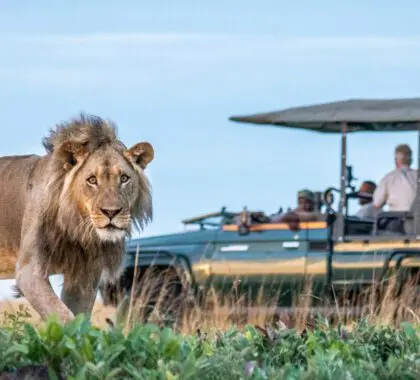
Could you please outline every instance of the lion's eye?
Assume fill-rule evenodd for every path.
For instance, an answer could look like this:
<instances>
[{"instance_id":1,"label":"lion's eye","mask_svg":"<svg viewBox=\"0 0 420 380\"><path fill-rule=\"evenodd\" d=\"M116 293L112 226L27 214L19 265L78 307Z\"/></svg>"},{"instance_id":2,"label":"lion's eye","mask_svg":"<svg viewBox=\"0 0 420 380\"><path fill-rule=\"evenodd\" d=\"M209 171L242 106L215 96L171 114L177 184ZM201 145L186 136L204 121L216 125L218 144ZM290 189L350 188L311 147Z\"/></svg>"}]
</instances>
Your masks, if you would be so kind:
<instances>
[{"instance_id":1,"label":"lion's eye","mask_svg":"<svg viewBox=\"0 0 420 380\"><path fill-rule=\"evenodd\" d=\"M120 178L121 183L126 183L129 179L129 177L128 176L123 174Z\"/></svg>"},{"instance_id":2,"label":"lion's eye","mask_svg":"<svg viewBox=\"0 0 420 380\"><path fill-rule=\"evenodd\" d=\"M96 185L97 184L97 180L95 176L92 176L88 178L87 181L88 183L92 185Z\"/></svg>"}]
</instances>

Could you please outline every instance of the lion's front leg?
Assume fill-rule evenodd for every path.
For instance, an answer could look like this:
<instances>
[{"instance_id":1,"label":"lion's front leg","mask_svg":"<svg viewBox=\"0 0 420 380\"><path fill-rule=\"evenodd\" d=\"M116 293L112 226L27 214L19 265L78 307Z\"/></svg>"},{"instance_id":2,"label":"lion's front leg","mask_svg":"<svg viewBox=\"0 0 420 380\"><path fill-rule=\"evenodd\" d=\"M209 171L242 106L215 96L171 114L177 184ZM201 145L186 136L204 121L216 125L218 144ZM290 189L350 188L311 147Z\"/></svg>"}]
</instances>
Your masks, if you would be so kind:
<instances>
[{"instance_id":1,"label":"lion's front leg","mask_svg":"<svg viewBox=\"0 0 420 380\"><path fill-rule=\"evenodd\" d=\"M90 318L97 294L97 291L100 277L99 275L92 278L94 279L90 278L89 281L84 284L77 284L77 286L73 286L70 284L66 283L66 279L64 277L64 285L61 294L61 299L67 306L72 312L75 315L82 313L86 316Z\"/></svg>"},{"instance_id":2,"label":"lion's front leg","mask_svg":"<svg viewBox=\"0 0 420 380\"><path fill-rule=\"evenodd\" d=\"M23 265L18 265L16 276L17 285L24 296L37 313L44 319L48 318L51 314L55 313L61 322L65 323L75 318L74 315L71 311L60 299L55 293L48 278L45 278L40 267L35 260L30 262Z\"/></svg>"}]
</instances>

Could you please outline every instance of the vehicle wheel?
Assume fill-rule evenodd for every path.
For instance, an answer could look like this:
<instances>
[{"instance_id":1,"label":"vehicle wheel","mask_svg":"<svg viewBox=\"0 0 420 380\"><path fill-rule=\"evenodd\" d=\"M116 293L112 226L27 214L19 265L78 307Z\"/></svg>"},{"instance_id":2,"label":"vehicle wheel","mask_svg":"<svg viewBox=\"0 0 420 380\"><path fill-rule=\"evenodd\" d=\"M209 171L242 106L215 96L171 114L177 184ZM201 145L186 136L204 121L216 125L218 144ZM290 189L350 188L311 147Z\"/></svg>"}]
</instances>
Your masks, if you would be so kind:
<instances>
[{"instance_id":1,"label":"vehicle wheel","mask_svg":"<svg viewBox=\"0 0 420 380\"><path fill-rule=\"evenodd\" d=\"M132 320L137 322L144 323L149 321L167 324L179 320L182 316L188 292L188 287L182 280L182 273L171 267L148 267L137 280L132 282L135 287L127 290L118 307L117 314L117 321L128 317L130 305L132 305L131 316ZM131 303L132 294L134 296Z\"/></svg>"},{"instance_id":2,"label":"vehicle wheel","mask_svg":"<svg viewBox=\"0 0 420 380\"><path fill-rule=\"evenodd\" d=\"M411 268L413 269L400 270L399 279L397 286L397 296L400 297L405 293L409 292L412 297L409 298L418 296L420 289L420 271L416 268Z\"/></svg>"}]
</instances>

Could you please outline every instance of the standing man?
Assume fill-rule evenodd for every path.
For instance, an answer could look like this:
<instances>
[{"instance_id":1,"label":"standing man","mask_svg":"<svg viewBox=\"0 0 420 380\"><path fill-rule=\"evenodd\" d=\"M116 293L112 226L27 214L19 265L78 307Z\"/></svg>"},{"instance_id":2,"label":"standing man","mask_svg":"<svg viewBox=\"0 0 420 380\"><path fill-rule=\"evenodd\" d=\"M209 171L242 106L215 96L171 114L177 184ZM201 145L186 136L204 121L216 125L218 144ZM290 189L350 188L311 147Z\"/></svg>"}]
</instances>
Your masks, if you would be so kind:
<instances>
[{"instance_id":1,"label":"standing man","mask_svg":"<svg viewBox=\"0 0 420 380\"><path fill-rule=\"evenodd\" d=\"M409 146L405 144L401 144L396 147L395 152L395 164L396 168L392 171L385 175L376 189L373 198L374 207L379 210L383 205L387 204L390 211L409 211L416 196L417 182L417 170L411 168L412 160L412 152Z\"/></svg>"}]
</instances>

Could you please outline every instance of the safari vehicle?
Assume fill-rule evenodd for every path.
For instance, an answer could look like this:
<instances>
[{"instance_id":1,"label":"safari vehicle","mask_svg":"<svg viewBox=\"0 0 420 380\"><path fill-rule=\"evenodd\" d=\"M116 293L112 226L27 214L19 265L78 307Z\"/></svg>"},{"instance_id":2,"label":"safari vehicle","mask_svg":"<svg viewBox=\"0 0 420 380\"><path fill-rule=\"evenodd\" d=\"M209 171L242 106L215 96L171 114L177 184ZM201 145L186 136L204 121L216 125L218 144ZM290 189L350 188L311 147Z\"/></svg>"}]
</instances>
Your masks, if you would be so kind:
<instances>
[{"instance_id":1,"label":"safari vehicle","mask_svg":"<svg viewBox=\"0 0 420 380\"><path fill-rule=\"evenodd\" d=\"M240 212L229 212L224 208L219 212L200 216L182 221L187 227L196 226L196 230L132 240L128 243L121 283L117 286L103 285L100 292L106 303L118 303L124 293L129 292L133 284L133 275L137 257L137 268L141 276L148 267L153 267L160 271L170 269L176 270L187 281L190 294L197 295L200 289L207 289L211 286L222 293L235 289L240 292L246 292L252 300L258 296L258 291L264 283L270 296L281 289L277 299L280 306L292 305L294 291L303 286L310 277L313 292L321 297L336 296L345 292L356 293L371 285L386 281L395 272L402 285L410 279L418 289L420 260L420 186L411 212L383 212L373 221L365 221L348 214L348 200L359 197L353 185L352 168L347 165L347 134L363 132L384 133L396 131L418 131L420 140L420 99L397 99L393 100L351 100L287 109L282 111L248 116L230 117L232 121L302 129L323 133L341 133L341 170L339 187L328 187L324 192L315 192L318 196L317 208L325 214L325 222L271 223L264 214L244 210ZM399 220L403 228L398 232L387 231L388 222ZM338 207L334 208L334 194L338 194ZM420 168L420 153L417 160Z\"/></svg>"}]
</instances>

